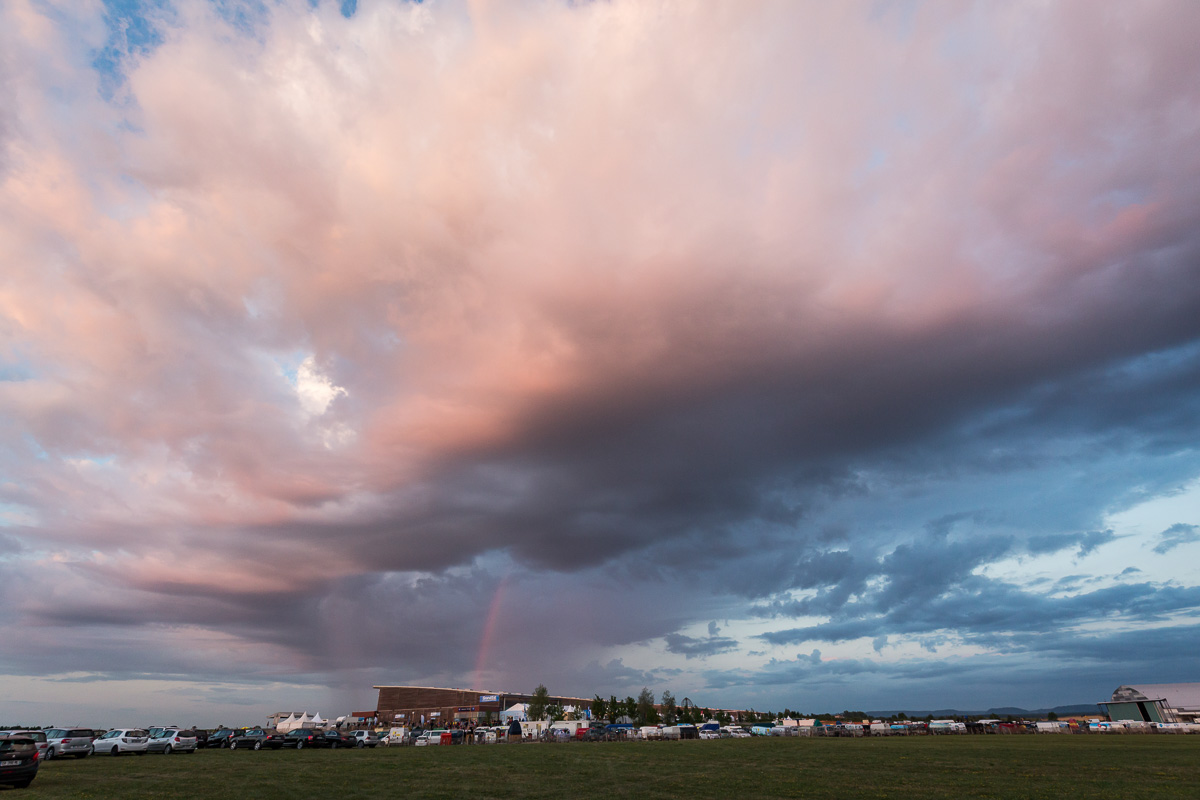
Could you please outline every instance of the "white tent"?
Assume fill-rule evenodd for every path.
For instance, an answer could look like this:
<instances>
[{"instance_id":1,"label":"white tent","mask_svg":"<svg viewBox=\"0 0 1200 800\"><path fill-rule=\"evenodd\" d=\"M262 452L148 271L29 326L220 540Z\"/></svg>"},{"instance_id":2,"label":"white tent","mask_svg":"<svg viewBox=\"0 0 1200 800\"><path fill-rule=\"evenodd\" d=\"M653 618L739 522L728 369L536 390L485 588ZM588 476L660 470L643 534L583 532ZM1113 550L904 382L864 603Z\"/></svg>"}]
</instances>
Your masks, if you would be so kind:
<instances>
[{"instance_id":1,"label":"white tent","mask_svg":"<svg viewBox=\"0 0 1200 800\"><path fill-rule=\"evenodd\" d=\"M328 724L326 720L320 717L319 711L312 717L311 722L314 727L322 727Z\"/></svg>"},{"instance_id":2,"label":"white tent","mask_svg":"<svg viewBox=\"0 0 1200 800\"><path fill-rule=\"evenodd\" d=\"M288 717L278 722L275 729L283 734L294 729L298 724L293 711Z\"/></svg>"},{"instance_id":3,"label":"white tent","mask_svg":"<svg viewBox=\"0 0 1200 800\"><path fill-rule=\"evenodd\" d=\"M505 723L509 722L513 719L522 720L522 721L527 719L528 704L522 703L516 703L503 712L500 716Z\"/></svg>"}]
</instances>

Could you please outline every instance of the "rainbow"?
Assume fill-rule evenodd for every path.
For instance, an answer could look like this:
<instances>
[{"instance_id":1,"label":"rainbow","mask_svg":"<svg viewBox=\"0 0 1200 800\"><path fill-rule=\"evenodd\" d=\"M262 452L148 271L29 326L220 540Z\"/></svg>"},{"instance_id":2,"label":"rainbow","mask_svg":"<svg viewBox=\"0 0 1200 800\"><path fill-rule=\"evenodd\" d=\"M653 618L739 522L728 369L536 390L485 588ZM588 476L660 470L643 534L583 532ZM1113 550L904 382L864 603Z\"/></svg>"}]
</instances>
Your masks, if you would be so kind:
<instances>
[{"instance_id":1,"label":"rainbow","mask_svg":"<svg viewBox=\"0 0 1200 800\"><path fill-rule=\"evenodd\" d=\"M491 602L482 634L475 669L474 686L479 687L483 685L482 676L486 666L496 630L504 594L508 579L507 573L499 583Z\"/></svg>"}]
</instances>

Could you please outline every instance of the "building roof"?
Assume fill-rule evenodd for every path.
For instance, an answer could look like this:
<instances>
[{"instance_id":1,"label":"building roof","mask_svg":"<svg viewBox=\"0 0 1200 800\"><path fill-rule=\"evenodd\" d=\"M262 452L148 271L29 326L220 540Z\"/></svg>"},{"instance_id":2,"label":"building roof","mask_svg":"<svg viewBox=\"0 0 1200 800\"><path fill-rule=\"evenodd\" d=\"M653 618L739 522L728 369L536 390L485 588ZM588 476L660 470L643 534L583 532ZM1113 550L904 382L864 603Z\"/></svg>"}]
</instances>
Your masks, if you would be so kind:
<instances>
[{"instance_id":1,"label":"building roof","mask_svg":"<svg viewBox=\"0 0 1200 800\"><path fill-rule=\"evenodd\" d=\"M1111 703L1127 702L1154 701L1163 700L1168 707L1180 710L1200 710L1200 683L1175 683L1173 684L1145 684L1120 686L1113 692Z\"/></svg>"},{"instance_id":2,"label":"building roof","mask_svg":"<svg viewBox=\"0 0 1200 800\"><path fill-rule=\"evenodd\" d=\"M438 687L403 685L376 685L371 688L378 690L391 689L413 689L437 691L446 691L461 692L483 696L494 695L501 697L530 697L532 692L510 692L490 690L485 690L457 687ZM550 698L558 700L572 700L587 703L592 701L588 698L576 697L568 695L558 695L550 694Z\"/></svg>"},{"instance_id":3,"label":"building roof","mask_svg":"<svg viewBox=\"0 0 1200 800\"><path fill-rule=\"evenodd\" d=\"M371 688L376 689L419 689L443 691L458 691L483 694L513 694L513 693L479 690L470 688L454 687L437 687L425 686L403 685L376 685Z\"/></svg>"}]
</instances>

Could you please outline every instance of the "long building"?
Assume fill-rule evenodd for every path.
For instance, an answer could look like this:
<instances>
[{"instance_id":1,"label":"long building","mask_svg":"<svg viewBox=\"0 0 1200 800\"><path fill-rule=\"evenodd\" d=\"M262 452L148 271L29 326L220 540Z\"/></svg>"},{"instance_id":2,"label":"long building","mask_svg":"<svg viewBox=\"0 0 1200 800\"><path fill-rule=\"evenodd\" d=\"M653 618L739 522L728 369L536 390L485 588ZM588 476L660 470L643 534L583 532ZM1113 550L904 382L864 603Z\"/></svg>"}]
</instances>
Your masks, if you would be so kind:
<instances>
[{"instance_id":1,"label":"long building","mask_svg":"<svg viewBox=\"0 0 1200 800\"><path fill-rule=\"evenodd\" d=\"M501 712L515 704L531 702L532 694L468 689L408 686L373 686L379 692L376 713L378 724L404 726L476 721L499 722ZM578 709L590 709L591 699L562 696L549 696L548 703L563 706L572 706Z\"/></svg>"},{"instance_id":2,"label":"long building","mask_svg":"<svg viewBox=\"0 0 1200 800\"><path fill-rule=\"evenodd\" d=\"M1200 721L1200 683L1180 683L1176 684L1122 685L1115 690L1110 701L1098 703L1105 708L1111 720L1124 720L1154 722L1189 722Z\"/></svg>"}]
</instances>

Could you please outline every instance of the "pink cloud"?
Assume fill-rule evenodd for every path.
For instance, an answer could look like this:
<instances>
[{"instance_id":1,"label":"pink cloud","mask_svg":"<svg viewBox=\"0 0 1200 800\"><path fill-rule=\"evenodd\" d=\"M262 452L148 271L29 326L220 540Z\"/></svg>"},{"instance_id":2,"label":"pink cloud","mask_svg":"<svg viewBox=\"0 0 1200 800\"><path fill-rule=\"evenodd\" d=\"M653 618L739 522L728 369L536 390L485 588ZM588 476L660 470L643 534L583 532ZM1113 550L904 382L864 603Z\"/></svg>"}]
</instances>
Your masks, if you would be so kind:
<instances>
[{"instance_id":1,"label":"pink cloud","mask_svg":"<svg viewBox=\"0 0 1200 800\"><path fill-rule=\"evenodd\" d=\"M1122 306L1136 257L1180 239L1194 219L1200 158L1194 3L921 5L911 13L848 4L361 4L353 18L299 1L272 5L252 35L227 23L209 3L182 2L150 53L130 55L116 95L105 100L86 51L103 40L102 8L8 3L0 15L0 360L29 364L27 380L0 382L0 408L5 497L35 511L31 535L53 548L104 553L104 567L87 567L113 586L226 594L249 582L271 593L378 570L445 567L429 540L441 536L467 560L525 539L487 526L465 535L429 500L461 474L550 448L562 429L591 426L596 451L641 420L745 386L791 387L798 407L839 420L875 406L872 393L920 360L919 348L961 342L945 363L1004 361L990 346L1010 337L1028 352L1050 318L1063 342L1087 341L1092 310ZM486 485L521 491L545 476L538 465ZM296 365L322 390L317 403L299 387ZM461 518L480 513L467 497ZM148 544L168 530L171 546Z\"/></svg>"}]
</instances>

